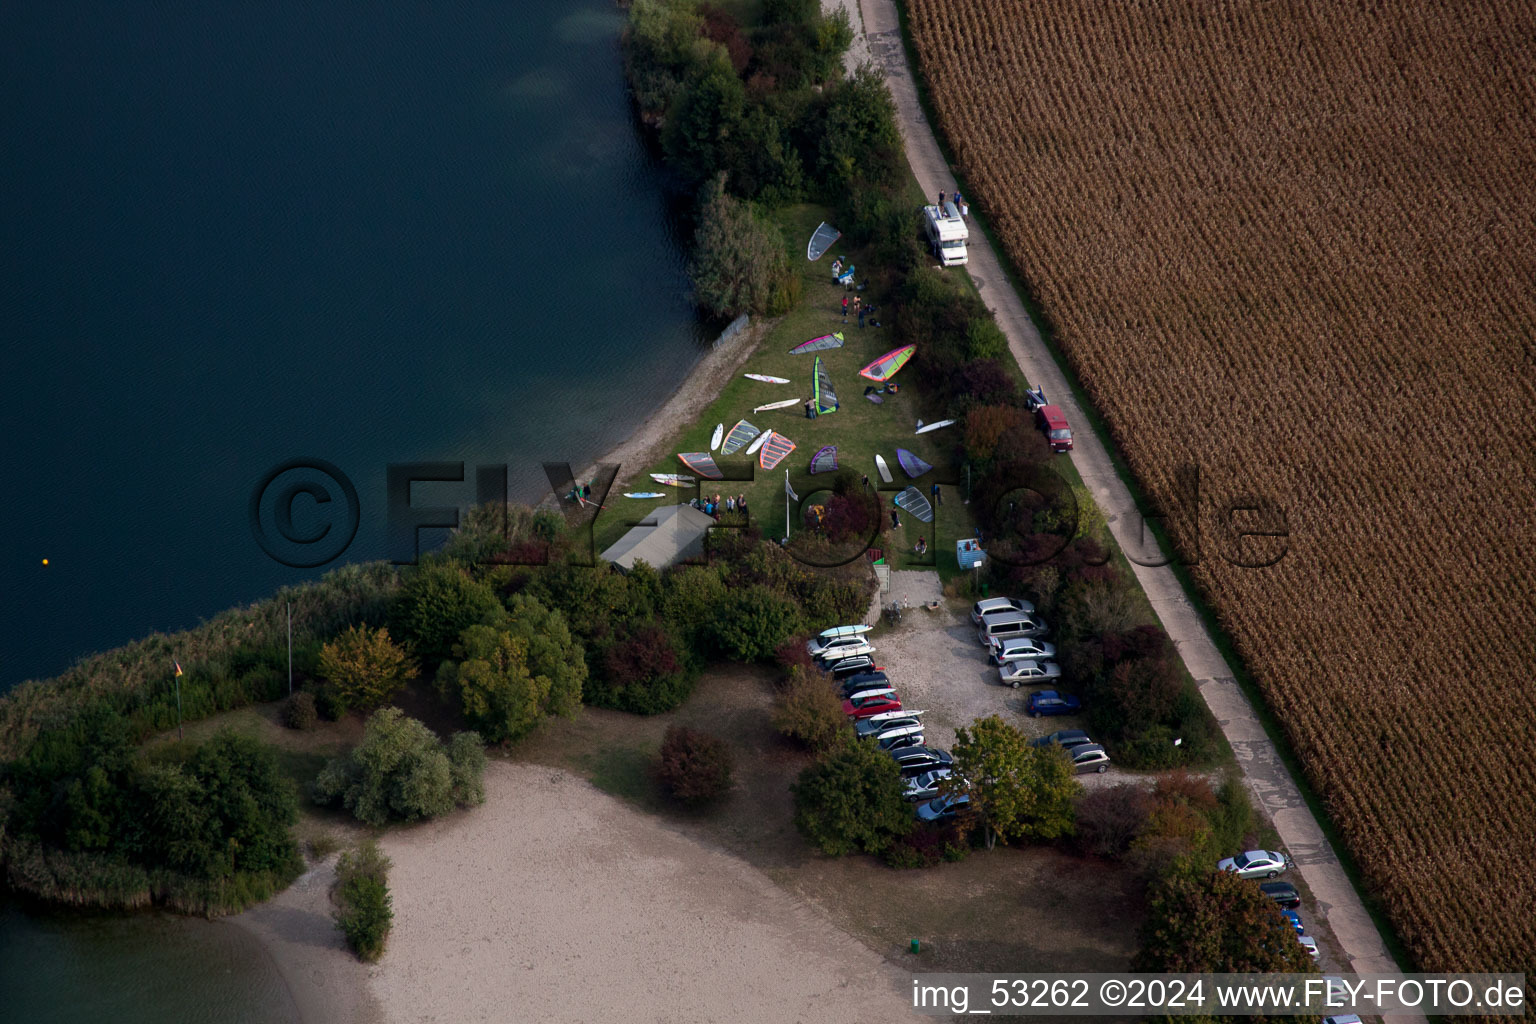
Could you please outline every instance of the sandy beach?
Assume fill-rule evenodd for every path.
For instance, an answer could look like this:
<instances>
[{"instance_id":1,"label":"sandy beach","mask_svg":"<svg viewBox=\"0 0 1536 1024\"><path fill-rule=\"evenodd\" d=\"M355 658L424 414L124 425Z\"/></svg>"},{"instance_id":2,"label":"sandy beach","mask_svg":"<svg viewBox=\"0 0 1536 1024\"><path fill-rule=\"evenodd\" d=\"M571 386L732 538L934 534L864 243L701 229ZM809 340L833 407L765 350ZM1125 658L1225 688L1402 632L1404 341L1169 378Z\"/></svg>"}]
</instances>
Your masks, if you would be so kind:
<instances>
[{"instance_id":1,"label":"sandy beach","mask_svg":"<svg viewBox=\"0 0 1536 1024\"><path fill-rule=\"evenodd\" d=\"M497 761L486 772L486 804L429 824L387 832L381 844L391 859L395 926L380 964L359 964L344 948L330 919L328 863L312 871L276 900L232 920L261 938L280 967L306 1022L541 1021L707 1022L859 1021L910 1017L904 997L911 978L742 860L692 839L559 769Z\"/></svg>"}]
</instances>

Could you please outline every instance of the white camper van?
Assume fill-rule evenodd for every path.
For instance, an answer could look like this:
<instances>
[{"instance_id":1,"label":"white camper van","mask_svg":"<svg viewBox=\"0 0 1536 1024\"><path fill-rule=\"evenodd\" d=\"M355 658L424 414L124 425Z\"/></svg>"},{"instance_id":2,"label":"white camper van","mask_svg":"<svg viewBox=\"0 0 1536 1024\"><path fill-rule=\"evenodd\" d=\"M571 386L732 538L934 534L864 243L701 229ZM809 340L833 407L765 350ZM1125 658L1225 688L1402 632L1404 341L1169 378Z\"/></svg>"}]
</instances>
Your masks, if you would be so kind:
<instances>
[{"instance_id":1,"label":"white camper van","mask_svg":"<svg viewBox=\"0 0 1536 1024\"><path fill-rule=\"evenodd\" d=\"M969 229L952 201L946 201L942 206L928 205L923 208L925 229L932 250L944 267L967 264L968 259L966 245Z\"/></svg>"}]
</instances>

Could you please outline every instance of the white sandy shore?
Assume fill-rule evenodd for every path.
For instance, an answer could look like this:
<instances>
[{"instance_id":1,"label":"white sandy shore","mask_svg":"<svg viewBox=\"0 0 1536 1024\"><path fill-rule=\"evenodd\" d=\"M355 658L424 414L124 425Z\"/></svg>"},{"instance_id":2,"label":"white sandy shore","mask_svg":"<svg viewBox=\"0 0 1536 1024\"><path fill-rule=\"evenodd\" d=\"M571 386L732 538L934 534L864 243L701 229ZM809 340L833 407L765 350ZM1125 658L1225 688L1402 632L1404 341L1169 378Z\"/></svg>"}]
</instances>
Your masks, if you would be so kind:
<instances>
[{"instance_id":1,"label":"white sandy shore","mask_svg":"<svg viewBox=\"0 0 1536 1024\"><path fill-rule=\"evenodd\" d=\"M328 865L318 868L274 901L232 920L261 938L277 962L307 1024L441 1021L646 1022L848 1022L910 1018L905 997L911 978L743 861L686 836L563 771L497 761L486 772L486 805L435 822L390 832L381 843L391 860L395 923L385 956L377 966L360 965L343 947L330 918Z\"/></svg>"}]
</instances>

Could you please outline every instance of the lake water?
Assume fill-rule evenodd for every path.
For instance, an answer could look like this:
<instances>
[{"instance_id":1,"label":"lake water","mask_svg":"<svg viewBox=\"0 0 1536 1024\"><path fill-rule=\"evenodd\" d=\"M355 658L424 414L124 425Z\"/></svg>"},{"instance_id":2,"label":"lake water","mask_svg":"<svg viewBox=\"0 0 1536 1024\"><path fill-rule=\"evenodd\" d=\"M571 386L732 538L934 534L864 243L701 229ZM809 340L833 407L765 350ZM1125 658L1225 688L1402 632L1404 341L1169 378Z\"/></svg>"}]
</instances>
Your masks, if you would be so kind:
<instances>
[{"instance_id":1,"label":"lake water","mask_svg":"<svg viewBox=\"0 0 1536 1024\"><path fill-rule=\"evenodd\" d=\"M631 123L615 49L623 15L610 2L237 4L48 2L0 7L0 331L0 532L0 690L154 630L172 630L316 573L275 563L253 539L247 507L253 487L275 466L300 456L330 461L357 485L360 528L340 562L386 557L384 479L389 462L452 460L508 466L513 497L532 497L543 487L539 461L590 459L621 438L664 400L701 351L671 211ZM248 1021L289 1019L293 1010L270 965L234 927L168 918L33 917L0 911L0 1017L31 1021ZM417 504L465 504L474 487L437 484ZM326 511L300 499L299 518Z\"/></svg>"},{"instance_id":2,"label":"lake water","mask_svg":"<svg viewBox=\"0 0 1536 1024\"><path fill-rule=\"evenodd\" d=\"M608 2L239 4L51 2L0 8L1 120L0 345L0 530L5 538L0 606L0 688L61 671L77 657L158 630L176 629L315 573L278 564L253 539L247 504L259 481L280 462L305 456L331 462L356 484L360 528L340 562L387 558L384 479L390 462L465 461L467 483L417 485L416 505L469 504L477 464L507 464L513 497L528 499L545 487L540 461L590 459L624 436L665 399L701 351L672 213L631 121L615 47L624 14ZM297 533L312 533L335 508L299 498Z\"/></svg>"}]
</instances>

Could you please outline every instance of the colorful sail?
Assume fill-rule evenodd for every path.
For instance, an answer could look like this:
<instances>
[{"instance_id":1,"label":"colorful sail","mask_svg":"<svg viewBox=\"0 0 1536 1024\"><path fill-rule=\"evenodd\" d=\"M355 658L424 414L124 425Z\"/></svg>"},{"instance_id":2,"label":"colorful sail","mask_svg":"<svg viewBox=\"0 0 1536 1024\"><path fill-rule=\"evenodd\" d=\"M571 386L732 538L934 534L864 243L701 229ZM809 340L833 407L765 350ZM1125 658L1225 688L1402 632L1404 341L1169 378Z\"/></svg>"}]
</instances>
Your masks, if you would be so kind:
<instances>
[{"instance_id":1,"label":"colorful sail","mask_svg":"<svg viewBox=\"0 0 1536 1024\"><path fill-rule=\"evenodd\" d=\"M932 470L933 466L927 463L912 452L903 448L897 448L896 452L899 465L910 478L915 479Z\"/></svg>"},{"instance_id":2,"label":"colorful sail","mask_svg":"<svg viewBox=\"0 0 1536 1024\"><path fill-rule=\"evenodd\" d=\"M900 508L908 512L924 523L931 522L933 518L933 510L928 500L917 488L909 486L893 499L895 504Z\"/></svg>"},{"instance_id":3,"label":"colorful sail","mask_svg":"<svg viewBox=\"0 0 1536 1024\"><path fill-rule=\"evenodd\" d=\"M689 453L680 453L678 457L688 468L699 475L708 479L723 479L723 474L709 452L691 452Z\"/></svg>"},{"instance_id":4,"label":"colorful sail","mask_svg":"<svg viewBox=\"0 0 1536 1024\"><path fill-rule=\"evenodd\" d=\"M789 352L793 354L803 354L842 347L844 343L844 338L841 332L817 337L793 347Z\"/></svg>"},{"instance_id":5,"label":"colorful sail","mask_svg":"<svg viewBox=\"0 0 1536 1024\"><path fill-rule=\"evenodd\" d=\"M861 376L877 382L884 382L896 374L910 359L915 351L915 345L907 345L891 351L875 360L859 371Z\"/></svg>"},{"instance_id":6,"label":"colorful sail","mask_svg":"<svg viewBox=\"0 0 1536 1024\"><path fill-rule=\"evenodd\" d=\"M813 392L813 399L815 403L815 410L818 415L824 415L836 411L839 407L838 399L827 372L819 356L815 359L815 376Z\"/></svg>"},{"instance_id":7,"label":"colorful sail","mask_svg":"<svg viewBox=\"0 0 1536 1024\"><path fill-rule=\"evenodd\" d=\"M822 221L813 233L807 245L807 257L809 261L816 261L841 237L841 233L834 227Z\"/></svg>"},{"instance_id":8,"label":"colorful sail","mask_svg":"<svg viewBox=\"0 0 1536 1024\"><path fill-rule=\"evenodd\" d=\"M834 471L838 469L837 454L837 448L834 444L820 448L812 457L810 462L809 473L814 474Z\"/></svg>"},{"instance_id":9,"label":"colorful sail","mask_svg":"<svg viewBox=\"0 0 1536 1024\"><path fill-rule=\"evenodd\" d=\"M735 424L727 435L720 449L721 455L731 455L745 446L760 433L760 429L743 419Z\"/></svg>"},{"instance_id":10,"label":"colorful sail","mask_svg":"<svg viewBox=\"0 0 1536 1024\"><path fill-rule=\"evenodd\" d=\"M768 439L761 449L759 456L760 466L767 471L773 469L796 448L796 444L781 434L775 432Z\"/></svg>"}]
</instances>

